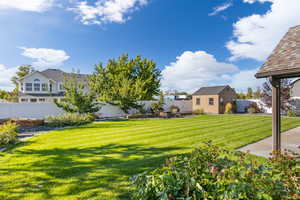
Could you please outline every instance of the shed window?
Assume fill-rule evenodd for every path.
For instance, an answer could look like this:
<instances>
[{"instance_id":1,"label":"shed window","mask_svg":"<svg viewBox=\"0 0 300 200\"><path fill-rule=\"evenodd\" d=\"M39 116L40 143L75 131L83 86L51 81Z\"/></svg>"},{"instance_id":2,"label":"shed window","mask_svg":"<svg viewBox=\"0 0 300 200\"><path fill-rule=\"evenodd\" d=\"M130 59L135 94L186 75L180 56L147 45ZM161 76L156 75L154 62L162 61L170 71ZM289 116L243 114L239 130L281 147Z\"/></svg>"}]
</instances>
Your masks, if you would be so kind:
<instances>
[{"instance_id":1,"label":"shed window","mask_svg":"<svg viewBox=\"0 0 300 200\"><path fill-rule=\"evenodd\" d=\"M201 98L196 98L196 105L200 105L201 100L199 99Z\"/></svg>"},{"instance_id":2,"label":"shed window","mask_svg":"<svg viewBox=\"0 0 300 200\"><path fill-rule=\"evenodd\" d=\"M32 91L32 83L26 83L25 86L26 91Z\"/></svg>"},{"instance_id":3,"label":"shed window","mask_svg":"<svg viewBox=\"0 0 300 200\"><path fill-rule=\"evenodd\" d=\"M214 98L209 98L209 105L214 105Z\"/></svg>"}]
</instances>

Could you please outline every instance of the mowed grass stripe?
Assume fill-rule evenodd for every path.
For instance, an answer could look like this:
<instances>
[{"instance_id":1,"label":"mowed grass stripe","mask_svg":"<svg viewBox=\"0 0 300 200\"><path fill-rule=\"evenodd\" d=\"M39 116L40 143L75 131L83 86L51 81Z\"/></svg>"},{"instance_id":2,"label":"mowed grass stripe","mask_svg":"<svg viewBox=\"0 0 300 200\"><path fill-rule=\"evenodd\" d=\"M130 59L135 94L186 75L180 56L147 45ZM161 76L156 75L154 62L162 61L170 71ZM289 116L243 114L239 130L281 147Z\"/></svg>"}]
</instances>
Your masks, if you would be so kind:
<instances>
[{"instance_id":1,"label":"mowed grass stripe","mask_svg":"<svg viewBox=\"0 0 300 200\"><path fill-rule=\"evenodd\" d=\"M93 137L93 141L92 144L89 135L83 134L84 139L80 140L80 145L76 146L77 147L91 146L101 144L118 142L120 140L125 141L128 143L134 143L138 140L144 140L156 136L156 138L160 140L165 138L162 137L171 137L181 135L181 133L194 131L200 128L200 131L209 131L216 126L220 128L229 128L233 125L228 125L228 121L220 121L222 122L217 121L218 123L208 125L204 126L200 123L195 122L187 124L184 127L183 125L168 127L162 127L156 130L151 129L139 132L131 132L127 134L114 135L110 136L102 136L102 134ZM64 145L64 149L77 143L78 140L74 140L70 139L70 140L58 142L54 144L59 145ZM232 123L240 121L240 119L236 119L235 121L231 120ZM243 123L243 125L250 122L248 121ZM47 146L47 145L43 148L50 147L52 145Z\"/></svg>"},{"instance_id":2,"label":"mowed grass stripe","mask_svg":"<svg viewBox=\"0 0 300 200\"><path fill-rule=\"evenodd\" d=\"M0 159L0 199L13 200L17 199L32 200L38 199L61 200L76 200L80 199L99 200L129 200L130 177L142 171L152 169L162 164L165 158L176 154L187 153L202 142L209 140L231 149L265 137L271 134L271 116L231 115L208 115L184 119L156 120L133 120L118 122L103 122L66 130L50 132L31 139L26 143L4 154ZM282 121L283 131L300 125L300 120L292 118L284 118Z\"/></svg>"}]
</instances>

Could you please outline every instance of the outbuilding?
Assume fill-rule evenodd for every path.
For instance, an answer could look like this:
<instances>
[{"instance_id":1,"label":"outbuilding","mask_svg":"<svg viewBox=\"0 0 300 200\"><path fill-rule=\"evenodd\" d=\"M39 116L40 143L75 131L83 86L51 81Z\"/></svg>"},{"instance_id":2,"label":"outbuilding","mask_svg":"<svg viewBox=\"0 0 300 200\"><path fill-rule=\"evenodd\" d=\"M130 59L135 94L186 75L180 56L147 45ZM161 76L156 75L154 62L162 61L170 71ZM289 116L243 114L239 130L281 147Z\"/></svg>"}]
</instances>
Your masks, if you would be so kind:
<instances>
[{"instance_id":1,"label":"outbuilding","mask_svg":"<svg viewBox=\"0 0 300 200\"><path fill-rule=\"evenodd\" d=\"M225 107L227 103L233 103L236 99L236 94L235 90L228 85L227 85L222 86L202 87L193 94L192 102L193 106L193 111L202 110L206 113L217 114L223 114L225 111Z\"/></svg>"}]
</instances>

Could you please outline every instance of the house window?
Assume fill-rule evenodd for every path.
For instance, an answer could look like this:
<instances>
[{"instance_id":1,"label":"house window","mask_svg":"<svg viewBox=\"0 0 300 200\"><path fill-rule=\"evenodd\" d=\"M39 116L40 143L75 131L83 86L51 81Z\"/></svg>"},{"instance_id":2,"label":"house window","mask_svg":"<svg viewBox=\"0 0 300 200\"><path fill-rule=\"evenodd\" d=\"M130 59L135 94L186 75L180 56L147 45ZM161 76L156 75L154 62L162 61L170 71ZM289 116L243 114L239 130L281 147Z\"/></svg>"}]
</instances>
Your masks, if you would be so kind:
<instances>
[{"instance_id":1,"label":"house window","mask_svg":"<svg viewBox=\"0 0 300 200\"><path fill-rule=\"evenodd\" d=\"M39 79L35 79L34 82L34 91L40 91L40 82L39 84L40 80Z\"/></svg>"},{"instance_id":2,"label":"house window","mask_svg":"<svg viewBox=\"0 0 300 200\"><path fill-rule=\"evenodd\" d=\"M196 98L196 105L200 105L200 98Z\"/></svg>"},{"instance_id":3,"label":"house window","mask_svg":"<svg viewBox=\"0 0 300 200\"><path fill-rule=\"evenodd\" d=\"M23 98L22 97L21 102L28 102L28 99Z\"/></svg>"},{"instance_id":4,"label":"house window","mask_svg":"<svg viewBox=\"0 0 300 200\"><path fill-rule=\"evenodd\" d=\"M24 85L25 84L21 83L21 91L24 91Z\"/></svg>"},{"instance_id":5,"label":"house window","mask_svg":"<svg viewBox=\"0 0 300 200\"><path fill-rule=\"evenodd\" d=\"M35 97L34 99L30 99L30 102L34 103L38 101L37 100Z\"/></svg>"},{"instance_id":6,"label":"house window","mask_svg":"<svg viewBox=\"0 0 300 200\"><path fill-rule=\"evenodd\" d=\"M45 102L45 98L39 98L39 102Z\"/></svg>"},{"instance_id":7,"label":"house window","mask_svg":"<svg viewBox=\"0 0 300 200\"><path fill-rule=\"evenodd\" d=\"M42 91L48 91L48 84L44 83L42 85Z\"/></svg>"},{"instance_id":8,"label":"house window","mask_svg":"<svg viewBox=\"0 0 300 200\"><path fill-rule=\"evenodd\" d=\"M214 98L209 98L209 105L214 105Z\"/></svg>"},{"instance_id":9,"label":"house window","mask_svg":"<svg viewBox=\"0 0 300 200\"><path fill-rule=\"evenodd\" d=\"M52 92L52 84L50 84L50 92Z\"/></svg>"},{"instance_id":10,"label":"house window","mask_svg":"<svg viewBox=\"0 0 300 200\"><path fill-rule=\"evenodd\" d=\"M40 83L34 83L34 91L40 91Z\"/></svg>"},{"instance_id":11,"label":"house window","mask_svg":"<svg viewBox=\"0 0 300 200\"><path fill-rule=\"evenodd\" d=\"M26 91L32 91L32 83L26 83L25 86Z\"/></svg>"},{"instance_id":12,"label":"house window","mask_svg":"<svg viewBox=\"0 0 300 200\"><path fill-rule=\"evenodd\" d=\"M62 91L64 90L64 85L63 84L59 84L59 90Z\"/></svg>"}]
</instances>

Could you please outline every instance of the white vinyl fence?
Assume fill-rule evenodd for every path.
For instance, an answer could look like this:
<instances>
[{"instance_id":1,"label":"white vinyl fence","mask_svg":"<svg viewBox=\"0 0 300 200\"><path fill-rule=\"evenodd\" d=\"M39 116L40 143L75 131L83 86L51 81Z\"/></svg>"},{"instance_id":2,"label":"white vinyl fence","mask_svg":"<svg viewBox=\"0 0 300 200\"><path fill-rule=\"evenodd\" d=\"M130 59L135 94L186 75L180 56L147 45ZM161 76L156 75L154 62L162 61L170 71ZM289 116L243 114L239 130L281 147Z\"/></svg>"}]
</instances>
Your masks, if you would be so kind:
<instances>
[{"instance_id":1,"label":"white vinyl fence","mask_svg":"<svg viewBox=\"0 0 300 200\"><path fill-rule=\"evenodd\" d=\"M0 103L0 119L11 118L29 118L42 119L48 116L58 116L64 114L64 111L56 106L54 103L45 102L45 103ZM190 100L181 101L177 100L165 100L164 111L168 111L171 105L179 107L181 113L192 113L192 101ZM123 111L116 106L111 105L107 104L102 107L100 111L95 113L101 117L121 117L127 115ZM254 99L250 99L246 100L237 100L237 111L240 113L244 113L246 109L250 106L251 102L256 102L259 107L266 113L271 113L271 108L268 108L262 101ZM140 102L146 110L150 110L150 105L156 101L144 101ZM136 110L131 110L130 113L139 112Z\"/></svg>"},{"instance_id":2,"label":"white vinyl fence","mask_svg":"<svg viewBox=\"0 0 300 200\"><path fill-rule=\"evenodd\" d=\"M266 104L264 104L261 100L257 99L238 99L236 103L237 103L237 112L240 113L244 113L248 107L249 107L252 102L253 104L253 102L257 104L260 109L265 113L272 113L272 109L266 106Z\"/></svg>"},{"instance_id":3,"label":"white vinyl fence","mask_svg":"<svg viewBox=\"0 0 300 200\"><path fill-rule=\"evenodd\" d=\"M47 102L43 103L0 103L0 119L11 118L29 118L42 119L48 116L58 116L64 114L64 111L56 106L54 103ZM102 106L101 110L96 114L102 117L121 117L126 115L122 110L115 106L107 104ZM187 101L165 100L164 110L168 110L171 105L179 106L181 112L186 113L192 112L192 101ZM149 110L152 103L156 101L144 101L140 104L144 104L144 109ZM138 111L135 110L131 110L130 113L134 113Z\"/></svg>"}]
</instances>

